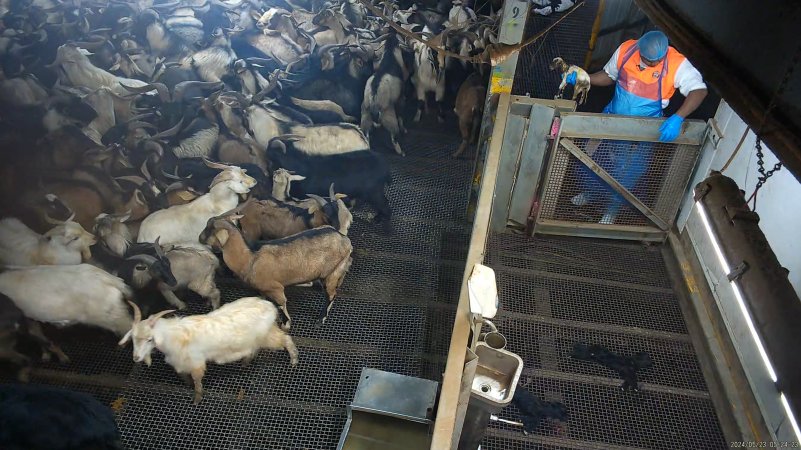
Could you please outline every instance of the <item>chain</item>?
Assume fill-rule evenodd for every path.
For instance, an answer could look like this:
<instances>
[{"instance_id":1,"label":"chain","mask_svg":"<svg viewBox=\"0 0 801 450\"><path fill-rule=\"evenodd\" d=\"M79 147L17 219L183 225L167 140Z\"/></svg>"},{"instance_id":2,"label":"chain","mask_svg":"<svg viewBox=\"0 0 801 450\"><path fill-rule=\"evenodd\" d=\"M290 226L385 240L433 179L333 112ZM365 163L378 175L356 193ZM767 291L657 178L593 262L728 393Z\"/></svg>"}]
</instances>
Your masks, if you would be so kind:
<instances>
[{"instance_id":1,"label":"chain","mask_svg":"<svg viewBox=\"0 0 801 450\"><path fill-rule=\"evenodd\" d=\"M768 117L776 105L778 99L783 93L796 67L801 59L801 45L799 45L794 54L790 64L783 77L780 83L770 100L763 115L760 125L756 132L756 144L755 142L758 169L760 175L755 188L753 192L746 203L750 203L753 198L753 204L752 211L756 211L757 194L760 189L771 176L776 172L781 170L784 165L780 162L776 163L772 169L766 171L764 165L764 156L761 143L761 134Z\"/></svg>"},{"instance_id":2,"label":"chain","mask_svg":"<svg viewBox=\"0 0 801 450\"><path fill-rule=\"evenodd\" d=\"M753 205L752 210L756 211L756 196L759 190L774 173L780 170L784 165L780 162L776 163L772 169L766 171L764 165L764 154L762 150L761 139L757 137L755 146L756 146L757 165L758 165L757 171L759 172L760 176L758 177L758 181L754 190L747 202L748 204L753 198Z\"/></svg>"}]
</instances>

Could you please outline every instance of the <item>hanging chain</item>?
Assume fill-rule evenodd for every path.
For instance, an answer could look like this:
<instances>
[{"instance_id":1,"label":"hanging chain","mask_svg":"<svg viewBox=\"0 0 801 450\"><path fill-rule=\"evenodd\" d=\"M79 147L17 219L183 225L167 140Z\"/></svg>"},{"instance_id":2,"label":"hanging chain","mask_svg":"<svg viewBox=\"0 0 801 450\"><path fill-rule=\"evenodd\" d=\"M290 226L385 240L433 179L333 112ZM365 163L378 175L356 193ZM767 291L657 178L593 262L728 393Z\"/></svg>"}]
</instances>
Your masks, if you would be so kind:
<instances>
[{"instance_id":1,"label":"hanging chain","mask_svg":"<svg viewBox=\"0 0 801 450\"><path fill-rule=\"evenodd\" d=\"M756 197L757 193L767 180L776 172L780 170L783 166L782 162L777 162L771 170L765 170L764 163L764 155L762 149L761 140L757 135L756 144L755 143L756 149L757 163L758 167L757 170L759 173L758 181L754 190L747 202L748 204L753 198L753 204L752 211L756 211Z\"/></svg>"},{"instance_id":2,"label":"hanging chain","mask_svg":"<svg viewBox=\"0 0 801 450\"><path fill-rule=\"evenodd\" d=\"M783 166L782 162L776 163L772 169L766 171L764 165L764 154L762 150L761 139L761 134L768 117L776 105L778 99L783 93L790 79L793 72L801 59L801 45L799 45L780 83L769 102L767 107L764 113L759 127L756 132L756 144L755 142L758 169L760 175L755 188L753 192L746 203L750 203L753 198L753 204L752 211L756 210L757 193L767 180L776 172L781 170Z\"/></svg>"}]
</instances>

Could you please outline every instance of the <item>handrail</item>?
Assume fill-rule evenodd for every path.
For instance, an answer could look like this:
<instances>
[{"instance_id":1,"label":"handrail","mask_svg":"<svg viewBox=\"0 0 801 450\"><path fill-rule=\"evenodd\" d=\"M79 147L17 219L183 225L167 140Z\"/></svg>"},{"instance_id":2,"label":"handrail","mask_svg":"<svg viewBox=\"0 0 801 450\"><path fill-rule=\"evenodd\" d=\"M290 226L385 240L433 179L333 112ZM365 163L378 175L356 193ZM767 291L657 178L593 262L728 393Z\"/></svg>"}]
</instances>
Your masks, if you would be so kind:
<instances>
[{"instance_id":1,"label":"handrail","mask_svg":"<svg viewBox=\"0 0 801 450\"><path fill-rule=\"evenodd\" d=\"M434 428L431 446L431 450L441 450L457 448L462 423L457 424L457 408L459 404L460 391L471 324L467 282L474 265L483 261L493 201L501 151L511 100L510 94L502 93L500 96L481 181L481 187L474 218L469 248L451 339Z\"/></svg>"}]
</instances>

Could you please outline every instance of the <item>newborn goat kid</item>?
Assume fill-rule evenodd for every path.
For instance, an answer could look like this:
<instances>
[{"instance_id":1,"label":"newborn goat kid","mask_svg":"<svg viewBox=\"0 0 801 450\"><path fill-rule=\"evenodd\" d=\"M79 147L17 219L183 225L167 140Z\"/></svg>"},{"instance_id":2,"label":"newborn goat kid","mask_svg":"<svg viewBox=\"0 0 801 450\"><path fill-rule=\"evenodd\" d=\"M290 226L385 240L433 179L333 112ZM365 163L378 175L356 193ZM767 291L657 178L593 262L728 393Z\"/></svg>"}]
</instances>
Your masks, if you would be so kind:
<instances>
[{"instance_id":1,"label":"newborn goat kid","mask_svg":"<svg viewBox=\"0 0 801 450\"><path fill-rule=\"evenodd\" d=\"M581 96L578 101L579 104L583 104L586 100L587 95L590 89L590 78L586 71L579 67L574 65L568 65L561 57L555 57L550 65L551 70L555 70L558 69L562 74L562 80L559 86L559 90L556 98L562 98L563 92L567 84L566 78L572 73L576 72L576 79L573 91L572 100L576 101L577 97Z\"/></svg>"}]
</instances>

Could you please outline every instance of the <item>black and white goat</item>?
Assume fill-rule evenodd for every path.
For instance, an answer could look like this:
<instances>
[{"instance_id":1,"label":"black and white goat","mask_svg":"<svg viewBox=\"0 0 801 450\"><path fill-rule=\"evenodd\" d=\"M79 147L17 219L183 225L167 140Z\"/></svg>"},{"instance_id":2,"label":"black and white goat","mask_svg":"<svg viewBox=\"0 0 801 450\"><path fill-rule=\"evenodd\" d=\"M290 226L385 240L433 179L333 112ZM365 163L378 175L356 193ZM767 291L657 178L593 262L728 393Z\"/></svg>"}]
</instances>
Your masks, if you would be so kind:
<instances>
[{"instance_id":1,"label":"black and white goat","mask_svg":"<svg viewBox=\"0 0 801 450\"><path fill-rule=\"evenodd\" d=\"M406 132L399 107L404 85L409 76L405 61L405 53L402 49L398 36L393 32L388 32L384 37L384 47L382 56L375 74L368 78L364 91L364 96L361 113L361 127L368 139L374 126L381 126L389 133L394 148L397 154L405 155L398 141L399 134Z\"/></svg>"}]
</instances>

